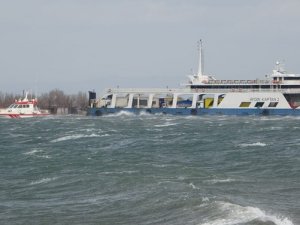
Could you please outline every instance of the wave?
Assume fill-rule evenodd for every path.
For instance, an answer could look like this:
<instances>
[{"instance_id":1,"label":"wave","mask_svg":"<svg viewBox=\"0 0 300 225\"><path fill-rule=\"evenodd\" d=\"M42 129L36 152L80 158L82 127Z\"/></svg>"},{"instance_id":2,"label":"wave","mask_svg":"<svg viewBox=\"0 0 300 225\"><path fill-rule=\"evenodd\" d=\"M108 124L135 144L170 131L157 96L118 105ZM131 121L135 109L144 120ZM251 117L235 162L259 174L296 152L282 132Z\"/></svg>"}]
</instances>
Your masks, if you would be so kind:
<instances>
[{"instance_id":1,"label":"wave","mask_svg":"<svg viewBox=\"0 0 300 225\"><path fill-rule=\"evenodd\" d=\"M25 155L34 155L36 153L42 152L42 150L33 149L33 150L23 153Z\"/></svg>"},{"instance_id":2,"label":"wave","mask_svg":"<svg viewBox=\"0 0 300 225\"><path fill-rule=\"evenodd\" d=\"M189 185L192 189L196 190L200 190L200 188L196 186L192 183L189 184Z\"/></svg>"},{"instance_id":3,"label":"wave","mask_svg":"<svg viewBox=\"0 0 300 225\"><path fill-rule=\"evenodd\" d=\"M164 123L166 124L153 125L156 127L167 127L177 125L177 123Z\"/></svg>"},{"instance_id":4,"label":"wave","mask_svg":"<svg viewBox=\"0 0 300 225\"><path fill-rule=\"evenodd\" d=\"M234 179L229 178L227 179L215 179L206 181L206 183L212 184L223 183L228 183L233 182L236 180Z\"/></svg>"},{"instance_id":5,"label":"wave","mask_svg":"<svg viewBox=\"0 0 300 225\"><path fill-rule=\"evenodd\" d=\"M52 158L48 155L42 155L37 153L41 153L43 152L42 150L34 149L33 150L23 153L25 155L32 156L40 158L44 158L48 159Z\"/></svg>"},{"instance_id":6,"label":"wave","mask_svg":"<svg viewBox=\"0 0 300 225\"><path fill-rule=\"evenodd\" d=\"M139 172L137 171L109 171L105 172L100 172L99 174L109 175L116 174L131 174Z\"/></svg>"},{"instance_id":7,"label":"wave","mask_svg":"<svg viewBox=\"0 0 300 225\"><path fill-rule=\"evenodd\" d=\"M235 204L230 203L226 202L218 201L213 203L214 208L216 208L214 211L218 213L218 217L223 217L211 221L199 224L200 225L227 225L246 224L252 222L260 222L268 224L281 225L294 225L292 221L285 217L281 217L274 215L270 215L266 213L262 210L258 208L249 206L242 206Z\"/></svg>"},{"instance_id":8,"label":"wave","mask_svg":"<svg viewBox=\"0 0 300 225\"><path fill-rule=\"evenodd\" d=\"M110 136L109 134L105 134L101 135L95 134L86 135L80 134L76 134L78 135L71 135L58 138L51 141L50 142L54 143L63 141L72 140L83 138L97 137L101 137Z\"/></svg>"},{"instance_id":9,"label":"wave","mask_svg":"<svg viewBox=\"0 0 300 225\"><path fill-rule=\"evenodd\" d=\"M54 178L43 178L39 180L35 181L33 181L29 184L31 185L35 185L40 184L47 183L51 181L53 181L57 179L57 177L52 177Z\"/></svg>"},{"instance_id":10,"label":"wave","mask_svg":"<svg viewBox=\"0 0 300 225\"><path fill-rule=\"evenodd\" d=\"M265 143L260 142L256 142L254 143L248 143L240 144L241 147L250 147L255 146L264 147L268 145Z\"/></svg>"},{"instance_id":11,"label":"wave","mask_svg":"<svg viewBox=\"0 0 300 225\"><path fill-rule=\"evenodd\" d=\"M131 112L125 111L121 111L117 113L114 113L101 116L104 117L117 117L124 116L128 116L132 117L133 116L137 116L137 115Z\"/></svg>"}]
</instances>

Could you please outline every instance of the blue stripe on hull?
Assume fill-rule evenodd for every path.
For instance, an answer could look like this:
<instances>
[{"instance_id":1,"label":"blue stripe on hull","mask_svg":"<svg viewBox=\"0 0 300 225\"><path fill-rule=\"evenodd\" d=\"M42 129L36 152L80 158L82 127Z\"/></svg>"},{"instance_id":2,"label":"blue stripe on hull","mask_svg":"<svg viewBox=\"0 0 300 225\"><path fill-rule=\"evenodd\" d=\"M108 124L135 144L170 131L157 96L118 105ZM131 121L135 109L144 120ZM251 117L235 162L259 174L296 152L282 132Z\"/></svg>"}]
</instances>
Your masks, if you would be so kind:
<instances>
[{"instance_id":1,"label":"blue stripe on hull","mask_svg":"<svg viewBox=\"0 0 300 225\"><path fill-rule=\"evenodd\" d=\"M118 113L123 111L132 113L136 114L145 113L157 114L161 113L163 114L178 115L283 115L281 116L290 115L300 115L300 109L263 109L259 108L255 109L213 109L215 108L207 109L200 108L196 109L180 108L173 109L175 108L155 108L151 109L131 108L89 108L86 115L93 116L99 116Z\"/></svg>"}]
</instances>

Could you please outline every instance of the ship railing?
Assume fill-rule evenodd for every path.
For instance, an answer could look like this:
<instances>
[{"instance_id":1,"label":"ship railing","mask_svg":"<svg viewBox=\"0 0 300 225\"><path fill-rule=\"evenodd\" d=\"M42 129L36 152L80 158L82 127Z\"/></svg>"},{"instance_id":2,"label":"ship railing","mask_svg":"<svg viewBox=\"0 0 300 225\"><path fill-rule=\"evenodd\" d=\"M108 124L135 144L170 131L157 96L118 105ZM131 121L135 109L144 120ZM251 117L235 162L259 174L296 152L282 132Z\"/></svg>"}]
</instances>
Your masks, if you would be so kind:
<instances>
[{"instance_id":1,"label":"ship railing","mask_svg":"<svg viewBox=\"0 0 300 225\"><path fill-rule=\"evenodd\" d=\"M208 84L270 84L273 82L270 80L261 80L258 79L254 80L210 80L209 79Z\"/></svg>"},{"instance_id":2,"label":"ship railing","mask_svg":"<svg viewBox=\"0 0 300 225\"><path fill-rule=\"evenodd\" d=\"M221 93L238 92L242 92L246 93L253 92L268 92L273 93L271 92L289 93L299 93L300 95L300 89L275 89L277 88L266 89L260 88L262 89L251 89L235 88L217 89L206 89L200 88L198 89L191 89L193 90L192 93L218 93L223 92Z\"/></svg>"},{"instance_id":3,"label":"ship railing","mask_svg":"<svg viewBox=\"0 0 300 225\"><path fill-rule=\"evenodd\" d=\"M202 88L196 88L192 89L188 88L177 88L179 89L173 88L112 88L106 90L106 94L171 94L175 93L182 94L203 93L218 93L223 92L221 93L236 92L271 92L292 93L300 93L300 89L296 88L283 89L281 88L273 88L267 89L263 88L259 89L237 88L226 88L220 89L206 88L208 89Z\"/></svg>"},{"instance_id":4,"label":"ship railing","mask_svg":"<svg viewBox=\"0 0 300 225\"><path fill-rule=\"evenodd\" d=\"M130 94L149 93L153 94L160 93L191 93L191 89L187 88L182 88L178 89L174 88L109 88L111 89L106 89L106 93L118 93L123 94L125 93Z\"/></svg>"}]
</instances>

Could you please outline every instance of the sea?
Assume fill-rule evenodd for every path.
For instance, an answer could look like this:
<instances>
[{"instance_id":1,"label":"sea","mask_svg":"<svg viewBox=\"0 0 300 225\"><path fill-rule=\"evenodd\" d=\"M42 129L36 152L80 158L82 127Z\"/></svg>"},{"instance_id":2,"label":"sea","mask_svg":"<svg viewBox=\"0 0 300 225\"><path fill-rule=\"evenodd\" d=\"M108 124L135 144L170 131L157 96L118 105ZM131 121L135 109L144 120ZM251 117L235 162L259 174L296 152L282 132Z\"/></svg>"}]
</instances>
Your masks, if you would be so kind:
<instances>
[{"instance_id":1,"label":"sea","mask_svg":"<svg viewBox=\"0 0 300 225\"><path fill-rule=\"evenodd\" d=\"M179 116L118 113L114 115L99 117L73 116L52 116L41 118L15 119L0 119L0 224L50 225L59 224L84 225L88 224L111 225L274 225L300 225L300 117L254 116Z\"/></svg>"}]
</instances>

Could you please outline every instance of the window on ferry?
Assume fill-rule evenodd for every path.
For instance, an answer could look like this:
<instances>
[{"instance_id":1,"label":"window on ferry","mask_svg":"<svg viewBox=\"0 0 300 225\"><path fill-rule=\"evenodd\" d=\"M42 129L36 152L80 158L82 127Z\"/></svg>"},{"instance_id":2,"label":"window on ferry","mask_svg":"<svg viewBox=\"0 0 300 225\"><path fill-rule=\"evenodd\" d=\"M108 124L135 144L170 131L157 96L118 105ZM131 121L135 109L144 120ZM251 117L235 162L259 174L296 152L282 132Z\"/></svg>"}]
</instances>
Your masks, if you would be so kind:
<instances>
[{"instance_id":1,"label":"window on ferry","mask_svg":"<svg viewBox=\"0 0 300 225\"><path fill-rule=\"evenodd\" d=\"M264 104L264 102L257 102L255 105L255 107L262 107Z\"/></svg>"},{"instance_id":2,"label":"window on ferry","mask_svg":"<svg viewBox=\"0 0 300 225\"><path fill-rule=\"evenodd\" d=\"M241 102L240 106L238 107L246 108L250 106L251 102Z\"/></svg>"},{"instance_id":3,"label":"window on ferry","mask_svg":"<svg viewBox=\"0 0 300 225\"><path fill-rule=\"evenodd\" d=\"M270 102L268 107L276 107L278 104L278 102Z\"/></svg>"},{"instance_id":4,"label":"window on ferry","mask_svg":"<svg viewBox=\"0 0 300 225\"><path fill-rule=\"evenodd\" d=\"M300 77L285 77L284 80L300 80Z\"/></svg>"}]
</instances>

